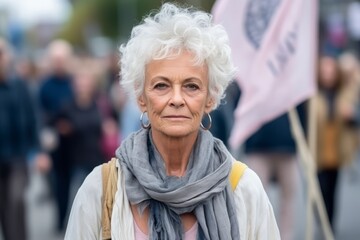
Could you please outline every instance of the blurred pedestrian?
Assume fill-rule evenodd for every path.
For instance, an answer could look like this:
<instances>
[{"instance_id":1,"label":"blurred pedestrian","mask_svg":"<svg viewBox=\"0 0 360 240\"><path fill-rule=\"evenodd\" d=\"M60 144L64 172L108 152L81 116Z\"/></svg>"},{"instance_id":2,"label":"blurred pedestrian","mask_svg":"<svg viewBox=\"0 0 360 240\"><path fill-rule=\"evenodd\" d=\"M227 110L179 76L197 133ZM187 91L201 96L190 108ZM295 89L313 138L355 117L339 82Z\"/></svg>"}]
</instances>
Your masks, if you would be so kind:
<instances>
[{"instance_id":1,"label":"blurred pedestrian","mask_svg":"<svg viewBox=\"0 0 360 240\"><path fill-rule=\"evenodd\" d=\"M106 59L104 71L104 87L100 91L98 101L103 121L103 136L101 141L102 145L103 152L105 153L106 159L110 160L114 155L114 153L120 143L121 133L119 129L119 120L121 116L126 95L120 88L118 81L119 77L119 59L117 54L109 54Z\"/></svg>"},{"instance_id":2,"label":"blurred pedestrian","mask_svg":"<svg viewBox=\"0 0 360 240\"><path fill-rule=\"evenodd\" d=\"M92 65L83 61L76 68L74 71L73 87L74 93L74 99L65 105L61 110L59 116L69 126L68 130L65 134L70 142L69 151L69 162L71 174L71 179L76 179L79 184L75 189L80 186L85 177L92 171L94 167L104 162L105 160L101 147L102 129L102 121L100 112L96 101L98 82L97 73L93 71ZM69 183L64 190L63 194L69 196L70 185ZM70 183L70 179L65 182Z\"/></svg>"},{"instance_id":3,"label":"blurred pedestrian","mask_svg":"<svg viewBox=\"0 0 360 240\"><path fill-rule=\"evenodd\" d=\"M336 203L336 192L338 181L339 170L342 165L347 162L355 156L356 148L354 143L355 139L349 136L354 126L355 120L355 114L354 107L348 99L349 92L341 76L337 59L330 56L321 56L319 63L319 79L318 77L319 90L316 97L317 121L317 156L318 176L321 190L324 200L326 209L330 224L334 231L334 219Z\"/></svg>"},{"instance_id":4,"label":"blurred pedestrian","mask_svg":"<svg viewBox=\"0 0 360 240\"><path fill-rule=\"evenodd\" d=\"M33 106L34 106L35 111L35 115L37 122L38 126L37 127L37 132L40 132L41 113L39 107L39 97L38 99L40 86L41 85L39 76L38 75L38 69L35 62L33 58L29 56L24 56L20 58L15 62L15 73L19 78L25 82L25 84L29 90Z\"/></svg>"},{"instance_id":5,"label":"blurred pedestrian","mask_svg":"<svg viewBox=\"0 0 360 240\"><path fill-rule=\"evenodd\" d=\"M72 48L69 43L62 40L55 40L49 44L47 51L47 57L49 65L49 74L44 80L39 92L40 108L43 123L42 136L46 136L52 143L47 143L47 147L53 161L52 176L52 180L54 185L53 189L58 210L58 232L64 230L68 202L67 187L70 183L70 173L71 169L70 164L69 151L71 144L67 135L70 129L68 122L61 117L60 113L66 104L74 100L72 85L72 76L69 68L72 60Z\"/></svg>"},{"instance_id":6,"label":"blurred pedestrian","mask_svg":"<svg viewBox=\"0 0 360 240\"><path fill-rule=\"evenodd\" d=\"M356 156L353 156L354 151L358 152L360 143L359 141L360 111L360 65L359 61L354 53L350 52L345 52L339 56L339 69L341 76L342 85L341 97L343 104L343 108L348 108L350 115L350 122L344 129L343 139L341 144L347 153L352 155L344 159L348 161L343 163L343 165L348 165L350 168L351 177L356 177L356 169L355 160L357 160Z\"/></svg>"},{"instance_id":7,"label":"blurred pedestrian","mask_svg":"<svg viewBox=\"0 0 360 240\"><path fill-rule=\"evenodd\" d=\"M25 197L25 192L28 181L28 171L27 158L31 152L39 150L39 145L37 131L36 119L30 94L25 84L25 82L14 76L9 72L11 55L9 46L5 40L0 38L0 221L5 240L27 240Z\"/></svg>"},{"instance_id":8,"label":"blurred pedestrian","mask_svg":"<svg viewBox=\"0 0 360 240\"><path fill-rule=\"evenodd\" d=\"M22 79L25 80L32 96L34 99L34 101L38 102L38 93L40 85L40 81L38 71L38 69L34 58L30 56L23 56L17 60L15 68L16 74L18 76Z\"/></svg>"},{"instance_id":9,"label":"blurred pedestrian","mask_svg":"<svg viewBox=\"0 0 360 240\"><path fill-rule=\"evenodd\" d=\"M297 165L297 151L295 142L291 133L291 126L287 114L284 114L265 124L245 142L244 147L245 158L247 163L259 176L266 190L268 190L270 183L275 180L279 184L280 190L280 198L279 226L281 239L288 240L294 239L295 235L295 202L299 175ZM305 126L305 102L296 108L304 128Z\"/></svg>"}]
</instances>

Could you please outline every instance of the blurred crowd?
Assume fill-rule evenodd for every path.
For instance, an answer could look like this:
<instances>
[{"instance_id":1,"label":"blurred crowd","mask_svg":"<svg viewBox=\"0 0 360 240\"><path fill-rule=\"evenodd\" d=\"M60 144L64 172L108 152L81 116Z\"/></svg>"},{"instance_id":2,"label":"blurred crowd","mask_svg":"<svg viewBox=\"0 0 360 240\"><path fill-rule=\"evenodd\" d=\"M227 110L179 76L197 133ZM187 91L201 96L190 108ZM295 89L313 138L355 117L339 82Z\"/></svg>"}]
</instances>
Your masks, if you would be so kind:
<instances>
[{"instance_id":1,"label":"blurred crowd","mask_svg":"<svg viewBox=\"0 0 360 240\"><path fill-rule=\"evenodd\" d=\"M63 233L66 226L68 209L71 202L70 190L71 182L76 178L80 184L87 174L96 166L111 159L122 140L132 132L140 128L139 118L140 114L134 99L129 99L119 86L119 58L117 48L106 56L96 57L84 52L76 51L68 42L58 39L51 42L40 57L25 56L17 57L13 48L4 38L0 38L0 217L1 227L5 240L27 239L26 234L25 209L24 196L29 177L29 167L41 173L51 189L50 196L41 196L45 198L51 197L55 200L57 208L57 231ZM330 223L335 232L334 219L336 215L336 195L340 169L345 166L353 167L358 160L360 131L360 3L356 1L348 6L347 21L337 13L327 15L321 20L317 84L319 89L313 100L316 106L314 116L316 120L316 150L314 154L321 191ZM259 176L265 187L274 182L280 186L281 204L278 222L283 239L294 239L294 228L295 195L298 185L298 155L296 145L290 131L290 123L288 117L284 114L264 125L246 141L242 149L244 160ZM241 91L234 82L228 89L224 103L218 109L211 113L213 120L211 131L226 144L233 124L233 113L241 97ZM309 103L305 102L297 107L305 132L308 125Z\"/></svg>"},{"instance_id":2,"label":"blurred crowd","mask_svg":"<svg viewBox=\"0 0 360 240\"><path fill-rule=\"evenodd\" d=\"M71 203L70 188L73 179L77 179L80 184L95 166L111 159L120 143L129 133L139 128L139 113L133 100L129 100L119 87L119 61L116 48L110 55L98 58L82 53L75 53L72 46L66 41L57 39L50 43L46 49L44 56L39 59L29 58L16 58L13 49L5 39L0 39L0 193L0 215L1 227L6 240L11 239L26 239L26 232L24 196L28 181L28 166L42 173L51 191L48 197L54 198L58 210L57 229L60 233L64 232L69 204ZM127 129L122 131L123 126Z\"/></svg>"}]
</instances>

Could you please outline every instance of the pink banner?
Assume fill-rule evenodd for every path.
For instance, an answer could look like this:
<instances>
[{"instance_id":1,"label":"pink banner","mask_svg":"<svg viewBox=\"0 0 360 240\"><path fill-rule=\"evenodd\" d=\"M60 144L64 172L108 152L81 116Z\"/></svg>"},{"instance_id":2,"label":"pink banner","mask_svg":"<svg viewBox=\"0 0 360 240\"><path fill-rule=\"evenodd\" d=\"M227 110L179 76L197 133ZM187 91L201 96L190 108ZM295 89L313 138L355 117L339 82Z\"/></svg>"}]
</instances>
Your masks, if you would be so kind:
<instances>
[{"instance_id":1,"label":"pink banner","mask_svg":"<svg viewBox=\"0 0 360 240\"><path fill-rule=\"evenodd\" d=\"M228 33L231 47L233 60L238 69L237 80L242 91L241 100L235 112L235 121L229 141L231 147L236 148L263 124L282 114L314 94L316 90L316 83L315 79L317 50L317 0L217 0L213 8L214 21L223 25Z\"/></svg>"}]
</instances>

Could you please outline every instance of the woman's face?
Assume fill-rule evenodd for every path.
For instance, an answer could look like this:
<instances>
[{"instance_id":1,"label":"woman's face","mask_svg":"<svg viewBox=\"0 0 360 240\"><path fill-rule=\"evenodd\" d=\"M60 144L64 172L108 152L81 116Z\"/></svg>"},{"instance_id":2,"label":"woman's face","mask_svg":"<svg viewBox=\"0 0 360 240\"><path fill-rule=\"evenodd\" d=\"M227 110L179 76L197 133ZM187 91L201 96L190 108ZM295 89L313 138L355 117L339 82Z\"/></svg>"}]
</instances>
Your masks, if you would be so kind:
<instances>
[{"instance_id":1,"label":"woman's face","mask_svg":"<svg viewBox=\"0 0 360 240\"><path fill-rule=\"evenodd\" d=\"M323 87L328 88L332 88L337 84L338 76L337 77L338 73L337 64L336 60L330 57L325 56L320 59L319 67L320 75L320 83Z\"/></svg>"},{"instance_id":2,"label":"woman's face","mask_svg":"<svg viewBox=\"0 0 360 240\"><path fill-rule=\"evenodd\" d=\"M139 97L138 102L142 112L147 111L153 133L160 133L172 137L182 137L187 136L193 133L197 133L204 112L210 112L214 102L209 98L208 85L208 79L207 68L205 64L194 67L193 58L193 54L187 51L183 51L179 56L170 59L154 60L150 61L150 63L146 65L144 90L143 95Z\"/></svg>"},{"instance_id":3,"label":"woman's face","mask_svg":"<svg viewBox=\"0 0 360 240\"><path fill-rule=\"evenodd\" d=\"M91 99L94 93L96 85L95 84L95 76L92 75L92 73L87 72L83 70L78 71L80 72L75 73L73 84L74 84L74 90L76 94L76 97Z\"/></svg>"}]
</instances>

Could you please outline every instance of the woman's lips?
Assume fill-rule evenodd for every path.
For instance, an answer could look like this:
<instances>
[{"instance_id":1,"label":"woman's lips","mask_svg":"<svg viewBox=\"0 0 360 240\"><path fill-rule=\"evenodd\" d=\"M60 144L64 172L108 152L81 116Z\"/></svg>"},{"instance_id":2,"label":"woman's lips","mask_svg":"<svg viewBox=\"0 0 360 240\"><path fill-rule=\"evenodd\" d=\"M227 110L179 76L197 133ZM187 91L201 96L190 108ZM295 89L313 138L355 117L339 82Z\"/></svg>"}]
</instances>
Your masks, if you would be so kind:
<instances>
[{"instance_id":1,"label":"woman's lips","mask_svg":"<svg viewBox=\"0 0 360 240\"><path fill-rule=\"evenodd\" d=\"M189 119L189 117L181 115L167 115L169 116L164 116L165 119L172 119L176 120Z\"/></svg>"}]
</instances>

